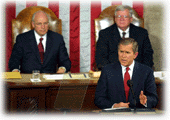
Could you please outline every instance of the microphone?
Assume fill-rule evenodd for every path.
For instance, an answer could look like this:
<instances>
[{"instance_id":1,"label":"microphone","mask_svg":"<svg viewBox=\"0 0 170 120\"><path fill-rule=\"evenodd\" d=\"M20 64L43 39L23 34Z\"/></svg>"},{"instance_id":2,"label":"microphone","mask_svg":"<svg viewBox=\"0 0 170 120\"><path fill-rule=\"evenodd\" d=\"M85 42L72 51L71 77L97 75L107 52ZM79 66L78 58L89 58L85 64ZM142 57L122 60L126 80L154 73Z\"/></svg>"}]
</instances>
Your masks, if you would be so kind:
<instances>
[{"instance_id":1,"label":"microphone","mask_svg":"<svg viewBox=\"0 0 170 120\"><path fill-rule=\"evenodd\" d=\"M136 101L133 89L133 81L132 80L128 80L127 83L127 84L130 88L133 95L134 102L135 108L136 111Z\"/></svg>"}]
</instances>

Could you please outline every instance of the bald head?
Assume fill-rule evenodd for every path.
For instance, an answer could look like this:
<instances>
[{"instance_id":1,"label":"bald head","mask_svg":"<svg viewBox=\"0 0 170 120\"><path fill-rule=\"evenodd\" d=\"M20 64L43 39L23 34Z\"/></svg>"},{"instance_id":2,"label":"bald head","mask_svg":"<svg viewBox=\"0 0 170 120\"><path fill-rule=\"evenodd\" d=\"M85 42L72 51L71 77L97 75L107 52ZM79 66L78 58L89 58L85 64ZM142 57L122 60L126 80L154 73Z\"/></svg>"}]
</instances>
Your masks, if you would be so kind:
<instances>
[{"instance_id":1,"label":"bald head","mask_svg":"<svg viewBox=\"0 0 170 120\"><path fill-rule=\"evenodd\" d=\"M48 20L49 18L48 14L47 14L43 11L40 10L40 11L35 12L32 17L32 21L34 22L35 17L41 15L43 15L47 17Z\"/></svg>"},{"instance_id":2,"label":"bald head","mask_svg":"<svg viewBox=\"0 0 170 120\"><path fill-rule=\"evenodd\" d=\"M41 36L45 35L48 31L48 23L49 21L48 16L45 12L41 11L37 11L37 12L33 14L32 21L32 25L35 31Z\"/></svg>"}]
</instances>

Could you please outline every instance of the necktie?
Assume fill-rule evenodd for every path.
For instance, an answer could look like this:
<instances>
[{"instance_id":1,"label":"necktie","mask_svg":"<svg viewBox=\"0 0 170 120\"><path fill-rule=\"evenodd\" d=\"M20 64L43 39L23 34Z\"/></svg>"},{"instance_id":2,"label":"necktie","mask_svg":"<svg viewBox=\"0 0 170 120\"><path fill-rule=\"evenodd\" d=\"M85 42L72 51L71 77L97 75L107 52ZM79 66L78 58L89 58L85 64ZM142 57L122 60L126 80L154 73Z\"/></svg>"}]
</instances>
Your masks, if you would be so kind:
<instances>
[{"instance_id":1,"label":"necktie","mask_svg":"<svg viewBox=\"0 0 170 120\"><path fill-rule=\"evenodd\" d=\"M125 37L126 32L121 33L123 34L123 35L122 39L126 38Z\"/></svg>"},{"instance_id":2,"label":"necktie","mask_svg":"<svg viewBox=\"0 0 170 120\"><path fill-rule=\"evenodd\" d=\"M126 71L124 75L124 88L126 97L126 101L128 101L129 89L128 84L127 86L127 81L130 80L130 76L128 72L129 68L128 66L126 69Z\"/></svg>"},{"instance_id":3,"label":"necktie","mask_svg":"<svg viewBox=\"0 0 170 120\"><path fill-rule=\"evenodd\" d=\"M44 50L42 42L43 38L40 38L40 43L38 45L39 52L41 61L41 64L43 64L44 52Z\"/></svg>"}]
</instances>

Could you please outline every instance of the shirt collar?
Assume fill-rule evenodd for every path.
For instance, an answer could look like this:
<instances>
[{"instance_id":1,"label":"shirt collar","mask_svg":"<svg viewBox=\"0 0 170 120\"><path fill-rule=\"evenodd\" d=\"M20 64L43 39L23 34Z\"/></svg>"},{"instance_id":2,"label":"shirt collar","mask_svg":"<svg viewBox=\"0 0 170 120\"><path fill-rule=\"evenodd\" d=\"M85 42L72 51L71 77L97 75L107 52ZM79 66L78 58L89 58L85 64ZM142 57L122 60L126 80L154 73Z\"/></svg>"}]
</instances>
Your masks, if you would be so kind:
<instances>
[{"instance_id":1,"label":"shirt collar","mask_svg":"<svg viewBox=\"0 0 170 120\"><path fill-rule=\"evenodd\" d=\"M133 71L134 66L135 62L134 59L132 63L129 67L131 69L128 69ZM125 69L126 71L126 66L121 65L122 69Z\"/></svg>"},{"instance_id":2,"label":"shirt collar","mask_svg":"<svg viewBox=\"0 0 170 120\"><path fill-rule=\"evenodd\" d=\"M129 27L124 31L122 30L118 27L119 32L122 34L124 32L129 33Z\"/></svg>"},{"instance_id":3,"label":"shirt collar","mask_svg":"<svg viewBox=\"0 0 170 120\"><path fill-rule=\"evenodd\" d=\"M34 30L35 36L38 41L41 37L42 38L46 37L47 33L45 35L41 36Z\"/></svg>"}]
</instances>

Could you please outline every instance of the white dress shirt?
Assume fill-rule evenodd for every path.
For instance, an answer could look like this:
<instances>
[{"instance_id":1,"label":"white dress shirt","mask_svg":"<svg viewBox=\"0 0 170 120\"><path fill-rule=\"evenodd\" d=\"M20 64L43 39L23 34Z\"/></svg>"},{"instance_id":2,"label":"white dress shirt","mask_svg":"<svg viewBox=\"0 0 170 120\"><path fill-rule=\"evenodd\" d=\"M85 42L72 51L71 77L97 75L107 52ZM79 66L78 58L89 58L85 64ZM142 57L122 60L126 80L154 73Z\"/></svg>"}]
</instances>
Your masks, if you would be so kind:
<instances>
[{"instance_id":1,"label":"white dress shirt","mask_svg":"<svg viewBox=\"0 0 170 120\"><path fill-rule=\"evenodd\" d=\"M132 78L133 71L135 63L135 62L134 59L132 63L129 67L129 72L128 70L130 77L130 81ZM124 75L126 71L126 67L122 65L121 64L122 70L122 75L124 81ZM143 106L147 107L147 103ZM117 103L113 104L112 109L113 107L113 106Z\"/></svg>"},{"instance_id":2,"label":"white dress shirt","mask_svg":"<svg viewBox=\"0 0 170 120\"><path fill-rule=\"evenodd\" d=\"M41 36L38 34L37 33L34 29L34 31L37 44L37 47L40 42L40 38L43 38L42 42L44 50L44 53L46 49L47 35L48 34L46 34L42 36ZM58 67L64 69L66 72L66 68L62 66L60 67Z\"/></svg>"},{"instance_id":3,"label":"white dress shirt","mask_svg":"<svg viewBox=\"0 0 170 120\"><path fill-rule=\"evenodd\" d=\"M37 47L40 42L40 38L43 38L42 42L44 50L45 53L46 48L47 34L46 34L42 36L40 36L34 29L35 39L36 37Z\"/></svg>"},{"instance_id":4,"label":"white dress shirt","mask_svg":"<svg viewBox=\"0 0 170 120\"><path fill-rule=\"evenodd\" d=\"M129 67L129 71L128 72L130 76L130 79L132 79L132 75L134 67L135 62L134 59L132 63ZM124 75L126 71L126 67L122 65L121 64L122 69L122 73L123 79L124 81Z\"/></svg>"},{"instance_id":5,"label":"white dress shirt","mask_svg":"<svg viewBox=\"0 0 170 120\"><path fill-rule=\"evenodd\" d=\"M125 33L125 38L129 38L129 27L124 31L119 28L118 29L118 30L122 39L123 35L122 33L125 32L126 34Z\"/></svg>"}]
</instances>

